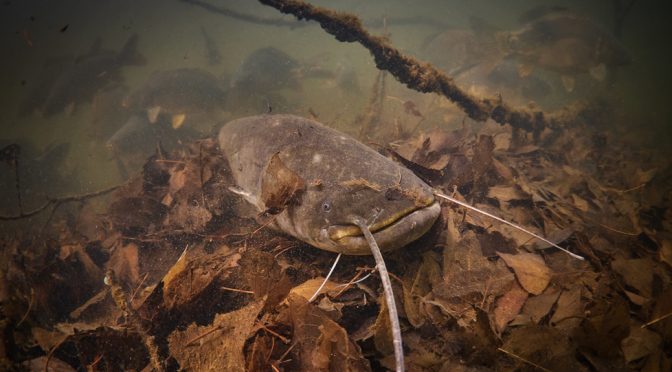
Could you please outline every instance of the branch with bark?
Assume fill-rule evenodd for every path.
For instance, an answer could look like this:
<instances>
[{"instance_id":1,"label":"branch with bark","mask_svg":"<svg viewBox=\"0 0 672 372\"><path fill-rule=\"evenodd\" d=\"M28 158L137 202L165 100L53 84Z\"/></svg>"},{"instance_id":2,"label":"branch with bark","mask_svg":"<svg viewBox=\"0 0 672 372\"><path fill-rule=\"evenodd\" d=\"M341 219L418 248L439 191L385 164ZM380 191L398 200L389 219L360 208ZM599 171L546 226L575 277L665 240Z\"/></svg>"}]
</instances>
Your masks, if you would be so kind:
<instances>
[{"instance_id":1,"label":"branch with bark","mask_svg":"<svg viewBox=\"0 0 672 372\"><path fill-rule=\"evenodd\" d=\"M561 126L576 115L568 115L567 109L557 113L547 114L541 111L514 108L506 104L500 97L495 99L476 97L458 87L452 78L430 64L405 55L391 45L387 38L372 35L365 29L357 16L311 5L299 0L259 0L261 3L275 8L284 14L291 14L300 20L309 20L318 22L323 29L341 42L357 42L366 48L373 56L378 69L388 71L399 81L411 89L425 93L436 93L442 95L454 103L471 118L478 121L484 121L490 118L500 124L509 124L513 127L538 134L545 128L553 128ZM583 104L568 109L578 113L584 110Z\"/></svg>"}]
</instances>

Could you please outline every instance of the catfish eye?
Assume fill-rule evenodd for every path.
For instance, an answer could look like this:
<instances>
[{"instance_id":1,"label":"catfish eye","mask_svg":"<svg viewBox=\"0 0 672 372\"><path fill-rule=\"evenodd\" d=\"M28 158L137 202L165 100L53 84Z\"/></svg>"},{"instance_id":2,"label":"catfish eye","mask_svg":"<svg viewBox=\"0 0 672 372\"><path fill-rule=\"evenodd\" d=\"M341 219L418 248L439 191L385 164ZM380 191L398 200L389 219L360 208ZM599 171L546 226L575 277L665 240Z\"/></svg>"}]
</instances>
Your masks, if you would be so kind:
<instances>
[{"instance_id":1,"label":"catfish eye","mask_svg":"<svg viewBox=\"0 0 672 372\"><path fill-rule=\"evenodd\" d=\"M330 212L332 209L332 205L330 201L324 201L321 206L322 211L326 213Z\"/></svg>"}]
</instances>

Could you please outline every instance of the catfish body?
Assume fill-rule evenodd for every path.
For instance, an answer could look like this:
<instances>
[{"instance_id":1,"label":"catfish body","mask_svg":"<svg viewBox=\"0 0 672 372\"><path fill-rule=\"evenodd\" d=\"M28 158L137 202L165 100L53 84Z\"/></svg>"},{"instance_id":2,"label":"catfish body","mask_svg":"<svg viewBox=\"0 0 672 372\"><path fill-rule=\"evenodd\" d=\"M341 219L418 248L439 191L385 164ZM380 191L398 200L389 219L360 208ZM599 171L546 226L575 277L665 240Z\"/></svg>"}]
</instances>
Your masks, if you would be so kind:
<instances>
[{"instance_id":1,"label":"catfish body","mask_svg":"<svg viewBox=\"0 0 672 372\"><path fill-rule=\"evenodd\" d=\"M299 178L302 189L295 193L293 199L275 217L274 223L276 228L312 245L325 250L352 255L370 255L369 247L354 221L360 219L366 221L383 251L399 248L422 236L433 224L441 211L431 188L410 171L352 138L315 121L292 115L263 115L238 119L224 125L219 133L219 145L227 159L239 193L255 206L260 213L269 210L262 188L271 179L282 177L276 165L268 167L281 161L283 173L289 171Z\"/></svg>"}]
</instances>

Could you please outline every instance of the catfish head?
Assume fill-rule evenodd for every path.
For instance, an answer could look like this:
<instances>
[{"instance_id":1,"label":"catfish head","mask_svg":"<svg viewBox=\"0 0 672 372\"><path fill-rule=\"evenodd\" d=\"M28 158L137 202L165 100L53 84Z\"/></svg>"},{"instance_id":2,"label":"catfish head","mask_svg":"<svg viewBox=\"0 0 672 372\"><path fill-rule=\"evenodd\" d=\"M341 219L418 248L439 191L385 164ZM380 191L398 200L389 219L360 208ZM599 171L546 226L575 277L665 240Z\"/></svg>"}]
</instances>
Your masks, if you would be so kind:
<instances>
[{"instance_id":1,"label":"catfish head","mask_svg":"<svg viewBox=\"0 0 672 372\"><path fill-rule=\"evenodd\" d=\"M232 121L223 126L219 134L219 144L226 157L236 184L236 192L257 208L260 214L273 216L273 226L278 229L320 249L351 255L371 255L370 248L355 221L365 221L382 251L399 248L422 236L438 218L440 209L431 188L410 171L349 136L312 120L291 115L261 115Z\"/></svg>"},{"instance_id":2,"label":"catfish head","mask_svg":"<svg viewBox=\"0 0 672 372\"><path fill-rule=\"evenodd\" d=\"M293 171L296 176L286 177L287 170L281 171L275 179L287 179L284 195L293 195L292 199L283 203L284 208L276 217L275 223L278 228L314 246L326 250L351 255L370 255L370 248L355 220L365 220L382 251L397 249L417 239L428 231L439 215L440 209L430 187L406 169L381 156L378 161L385 160L386 166L374 166L366 159L350 166L348 172L333 173L333 169L344 169L343 157L334 157L330 159L320 159L318 167L304 166ZM288 163L299 154L291 151L277 154ZM299 153L318 150L303 147L293 149ZM320 178L310 178L320 169L324 169ZM302 189L296 193L295 185L301 185ZM275 168L273 160L267 169ZM277 205L277 199L270 202Z\"/></svg>"}]
</instances>

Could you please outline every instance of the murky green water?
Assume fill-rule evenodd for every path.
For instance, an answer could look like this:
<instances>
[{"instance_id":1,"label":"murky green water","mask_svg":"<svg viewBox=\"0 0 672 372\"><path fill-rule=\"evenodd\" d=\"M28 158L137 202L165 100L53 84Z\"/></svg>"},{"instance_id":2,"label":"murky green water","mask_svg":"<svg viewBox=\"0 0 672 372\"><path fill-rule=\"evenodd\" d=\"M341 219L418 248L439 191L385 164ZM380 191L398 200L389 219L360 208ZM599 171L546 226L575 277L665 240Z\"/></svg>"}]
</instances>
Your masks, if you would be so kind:
<instances>
[{"instance_id":1,"label":"murky green water","mask_svg":"<svg viewBox=\"0 0 672 372\"><path fill-rule=\"evenodd\" d=\"M91 191L120 182L123 178L105 145L114 129L121 127L127 115L110 118L115 108L99 108L108 103L99 97L101 89L93 88L96 94L75 101L73 107L46 118L39 109L21 116L16 113L29 93L40 81L45 62L52 57L85 55L99 38L103 49L118 51L133 33L139 36L138 50L146 59L146 65L119 67L124 95L140 88L152 72L186 67L205 69L224 81L233 77L247 55L259 47L273 46L285 52L304 66L337 72L346 68L355 75L360 90L353 92L340 89L334 78L297 77L301 87L282 91L278 96L283 102L270 102L279 110L307 115L310 109L324 122L344 130L352 130L354 120L366 104L377 72L368 53L358 45L339 43L314 24L296 28L259 25L214 13L195 5L177 1L108 2L98 3L83 1L50 2L40 1L20 2L8 1L3 4L2 43L6 52L0 63L1 77L2 126L0 132L3 144L18 141L32 145L39 156L50 145L69 144L69 150L54 163L44 163L68 177L68 182L44 181L64 187L40 191L51 196L61 193ZM669 53L664 52L667 38L662 30L665 9L649 3L635 5L627 16L623 30L623 42L634 61L616 72L609 83L600 85L588 80L587 94L616 96L618 115L633 124L634 136L652 137L650 132L657 129L660 138L669 139L668 121L669 113L665 90L669 81ZM370 24L380 25L380 21L385 18L392 43L406 53L422 58L436 56L436 50L428 51L425 46L431 38L442 31L453 28L469 30L469 16L478 16L501 30L513 30L520 27L516 20L521 13L538 4L532 0L503 3L485 1L465 2L460 1L380 2L347 1L338 3L337 8L358 14ZM548 79L552 94L546 98L503 96L509 101L522 104L532 99L551 108L584 96L580 93L568 94L563 91L556 74L541 71L540 75ZM589 4L564 2L576 11L586 13L609 31L613 22L611 2L602 1ZM275 10L252 1L212 2L243 13L292 22L292 17L280 17ZM435 96L418 94L392 82L391 77L387 94L428 107L439 102ZM265 107L265 102L245 102L251 105L223 112L220 121L247 114L257 113ZM205 30L222 56L220 64L212 65L208 63L201 27ZM5 195L12 182L3 168L3 213L16 211L12 195ZM436 114L425 126L452 126L457 121ZM399 104L389 99L385 115L391 118L399 113ZM457 80L466 89L481 76L468 76ZM198 128L203 136L218 124L216 120ZM415 23L396 25L395 19L418 17ZM26 205L41 203L26 196ZM584 74L576 77L579 82L590 79ZM382 33L382 27L373 27L371 32ZM91 103L94 97L103 102Z\"/></svg>"}]
</instances>

